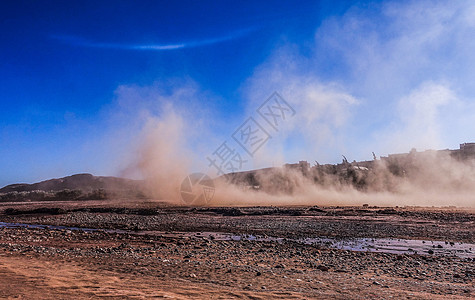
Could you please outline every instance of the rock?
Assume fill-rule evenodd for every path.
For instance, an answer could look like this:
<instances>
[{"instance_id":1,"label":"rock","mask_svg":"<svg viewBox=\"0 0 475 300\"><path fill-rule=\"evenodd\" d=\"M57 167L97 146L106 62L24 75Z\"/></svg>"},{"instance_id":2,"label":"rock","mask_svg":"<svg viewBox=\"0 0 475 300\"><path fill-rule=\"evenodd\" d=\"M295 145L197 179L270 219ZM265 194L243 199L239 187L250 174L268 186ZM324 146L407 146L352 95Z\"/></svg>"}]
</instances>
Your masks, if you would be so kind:
<instances>
[{"instance_id":1,"label":"rock","mask_svg":"<svg viewBox=\"0 0 475 300\"><path fill-rule=\"evenodd\" d=\"M349 272L348 271L344 269L338 269L334 272L345 273Z\"/></svg>"},{"instance_id":2,"label":"rock","mask_svg":"<svg viewBox=\"0 0 475 300\"><path fill-rule=\"evenodd\" d=\"M317 269L321 270L322 271L327 271L330 269L328 267L323 265L319 265L318 267L317 265Z\"/></svg>"}]
</instances>

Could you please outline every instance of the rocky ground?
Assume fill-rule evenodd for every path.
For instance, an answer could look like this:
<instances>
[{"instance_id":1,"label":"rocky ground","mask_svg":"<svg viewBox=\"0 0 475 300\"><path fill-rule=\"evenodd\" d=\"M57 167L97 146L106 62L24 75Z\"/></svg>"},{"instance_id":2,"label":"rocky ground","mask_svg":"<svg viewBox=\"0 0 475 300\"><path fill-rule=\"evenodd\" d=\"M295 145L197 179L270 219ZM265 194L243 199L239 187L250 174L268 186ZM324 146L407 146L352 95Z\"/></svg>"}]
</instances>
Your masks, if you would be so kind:
<instances>
[{"instance_id":1,"label":"rocky ground","mask_svg":"<svg viewBox=\"0 0 475 300\"><path fill-rule=\"evenodd\" d=\"M316 298L365 299L370 298L419 299L474 298L475 255L471 252L463 257L425 253L386 253L340 250L317 244L303 244L298 239L323 236L338 239L360 237L435 240L450 243L475 243L475 213L469 210L359 207L267 207L241 208L194 208L170 207L155 203L125 203L87 201L79 203L58 202L21 204L3 204L0 211L0 248L0 297L33 299L110 297L115 298L140 298L149 297L182 299L193 298L218 298L285 299ZM27 227L10 223L39 224L97 229L88 231L60 227ZM223 232L232 234L240 240L228 239L208 232ZM252 239L256 236L280 238L276 239Z\"/></svg>"}]
</instances>

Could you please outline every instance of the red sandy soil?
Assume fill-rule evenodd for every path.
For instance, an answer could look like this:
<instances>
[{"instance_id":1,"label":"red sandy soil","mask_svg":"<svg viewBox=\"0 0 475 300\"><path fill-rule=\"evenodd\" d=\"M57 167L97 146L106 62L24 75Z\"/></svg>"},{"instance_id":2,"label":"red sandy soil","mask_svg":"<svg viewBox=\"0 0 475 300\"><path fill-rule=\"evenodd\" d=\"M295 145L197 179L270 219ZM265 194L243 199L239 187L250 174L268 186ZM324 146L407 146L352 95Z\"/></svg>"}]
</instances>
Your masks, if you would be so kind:
<instances>
[{"instance_id":1,"label":"red sandy soil","mask_svg":"<svg viewBox=\"0 0 475 300\"><path fill-rule=\"evenodd\" d=\"M0 298L44 299L124 298L221 299L239 298L248 299L366 299L370 298L397 299L468 299L475 296L474 276L475 264L474 258L432 255L375 253L340 250L299 243L289 238L326 236L336 238L353 237L390 237L474 243L475 213L465 210L399 208L395 209L340 207L311 208L306 207L194 208L170 207L154 203L128 204L109 202L4 204L0 210L10 209L6 214L0 212L0 222L61 225L93 228L122 229L121 233L102 230L90 232L66 229L0 228ZM225 241L198 234L205 231L274 236L288 238L280 241ZM195 232L192 237L177 232Z\"/></svg>"}]
</instances>

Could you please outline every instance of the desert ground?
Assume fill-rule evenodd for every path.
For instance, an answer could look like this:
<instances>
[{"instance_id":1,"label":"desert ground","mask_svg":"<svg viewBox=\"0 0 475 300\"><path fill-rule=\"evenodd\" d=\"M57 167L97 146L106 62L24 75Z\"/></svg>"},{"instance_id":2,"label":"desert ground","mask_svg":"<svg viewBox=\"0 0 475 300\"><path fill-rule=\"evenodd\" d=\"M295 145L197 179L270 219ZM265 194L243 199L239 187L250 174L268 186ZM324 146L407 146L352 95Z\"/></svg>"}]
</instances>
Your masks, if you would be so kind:
<instances>
[{"instance_id":1,"label":"desert ground","mask_svg":"<svg viewBox=\"0 0 475 300\"><path fill-rule=\"evenodd\" d=\"M475 297L475 212L471 209L402 207L397 208L371 207L216 207L195 208L172 206L152 201L110 201L95 201L4 203L0 204L0 297L10 299L72 299L97 298L124 299L159 298L182 299L345 299L467 299Z\"/></svg>"}]
</instances>

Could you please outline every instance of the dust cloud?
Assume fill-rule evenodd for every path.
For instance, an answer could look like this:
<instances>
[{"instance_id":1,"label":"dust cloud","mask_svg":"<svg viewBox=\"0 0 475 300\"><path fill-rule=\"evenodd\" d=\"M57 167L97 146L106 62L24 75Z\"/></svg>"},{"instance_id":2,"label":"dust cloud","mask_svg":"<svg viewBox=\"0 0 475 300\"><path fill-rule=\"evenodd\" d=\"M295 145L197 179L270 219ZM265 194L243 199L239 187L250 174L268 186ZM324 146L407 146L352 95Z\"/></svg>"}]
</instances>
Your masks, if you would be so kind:
<instances>
[{"instance_id":1,"label":"dust cloud","mask_svg":"<svg viewBox=\"0 0 475 300\"><path fill-rule=\"evenodd\" d=\"M150 117L146 122L141 135L139 148L137 149L136 160L133 166L142 176L145 180L146 190L146 194L153 198L173 200L173 202L177 202L177 188L188 173L191 162L189 153L186 149L185 144L186 140L184 134L186 125L182 117L176 113L172 108L168 108L164 118L156 118Z\"/></svg>"},{"instance_id":2,"label":"dust cloud","mask_svg":"<svg viewBox=\"0 0 475 300\"><path fill-rule=\"evenodd\" d=\"M422 149L439 149L471 141L475 110L471 80L474 68L471 54L475 44L466 43L473 28L472 5L464 2L457 5L436 4L429 9L414 2L383 4L374 8L386 25L382 27L357 8L324 22L316 29L314 42L302 47L283 40L239 87L240 95L225 102L237 101L246 110L243 115L213 116L216 109L211 108L206 120L223 120L225 130L216 130L216 124L204 124L205 132L190 131L201 118L171 110L148 120L142 131L132 167L146 180L150 196L181 205L180 183L191 172L209 173L205 153L210 153L223 141L217 135L236 130L225 126L239 126L228 120L241 117L244 122L273 92L278 91L296 111L295 117L286 121L285 127L273 133L272 140L257 151L248 169L258 169L303 160L335 163L344 153L359 160L368 159L372 151L381 154L408 152L411 147ZM405 156L401 159L379 159L362 164L343 164L312 166L305 170L281 167L265 172L259 171L249 178L214 177L215 195L208 205L359 205L366 203L370 205L475 206L475 168L473 158L462 159L444 151L427 151ZM122 98L131 98L134 106L144 98L148 104L156 100L189 106L221 102L202 91L197 83L172 83L172 92L164 93L162 87L141 88L133 87L120 90ZM328 75L328 59L320 55L330 50L335 53L345 73L343 77ZM203 140L212 140L210 149L198 149L187 141L197 137ZM456 53L466 54L446 57L446 52L437 49L451 49Z\"/></svg>"},{"instance_id":3,"label":"dust cloud","mask_svg":"<svg viewBox=\"0 0 475 300\"><path fill-rule=\"evenodd\" d=\"M207 203L192 203L192 205L227 206L286 205L360 205L365 204L383 206L446 206L475 207L475 159L455 157L448 150L436 151L413 152L401 155L385 157L371 161L327 165L285 166L214 177L215 192L213 198ZM146 194L153 198L179 205L184 204L180 195L180 184L188 174L192 173L193 157L197 157L186 145L189 122L170 107L162 118L150 118L143 128L134 166L142 175L146 183Z\"/></svg>"},{"instance_id":4,"label":"dust cloud","mask_svg":"<svg viewBox=\"0 0 475 300\"><path fill-rule=\"evenodd\" d=\"M459 161L445 155L435 155L429 154L413 162L404 174L397 174L390 168L395 166L381 160L375 161L372 169L355 174L347 175L352 166L339 175L331 174L322 174L317 178L312 175L306 175L296 170L290 170L284 167L276 169L266 174L256 176L261 190L255 190L249 186L238 186L221 179L217 181L216 195L209 205L319 205L323 206L334 205L360 205L365 204L381 206L442 206L475 207L475 166L473 161Z\"/></svg>"}]
</instances>

